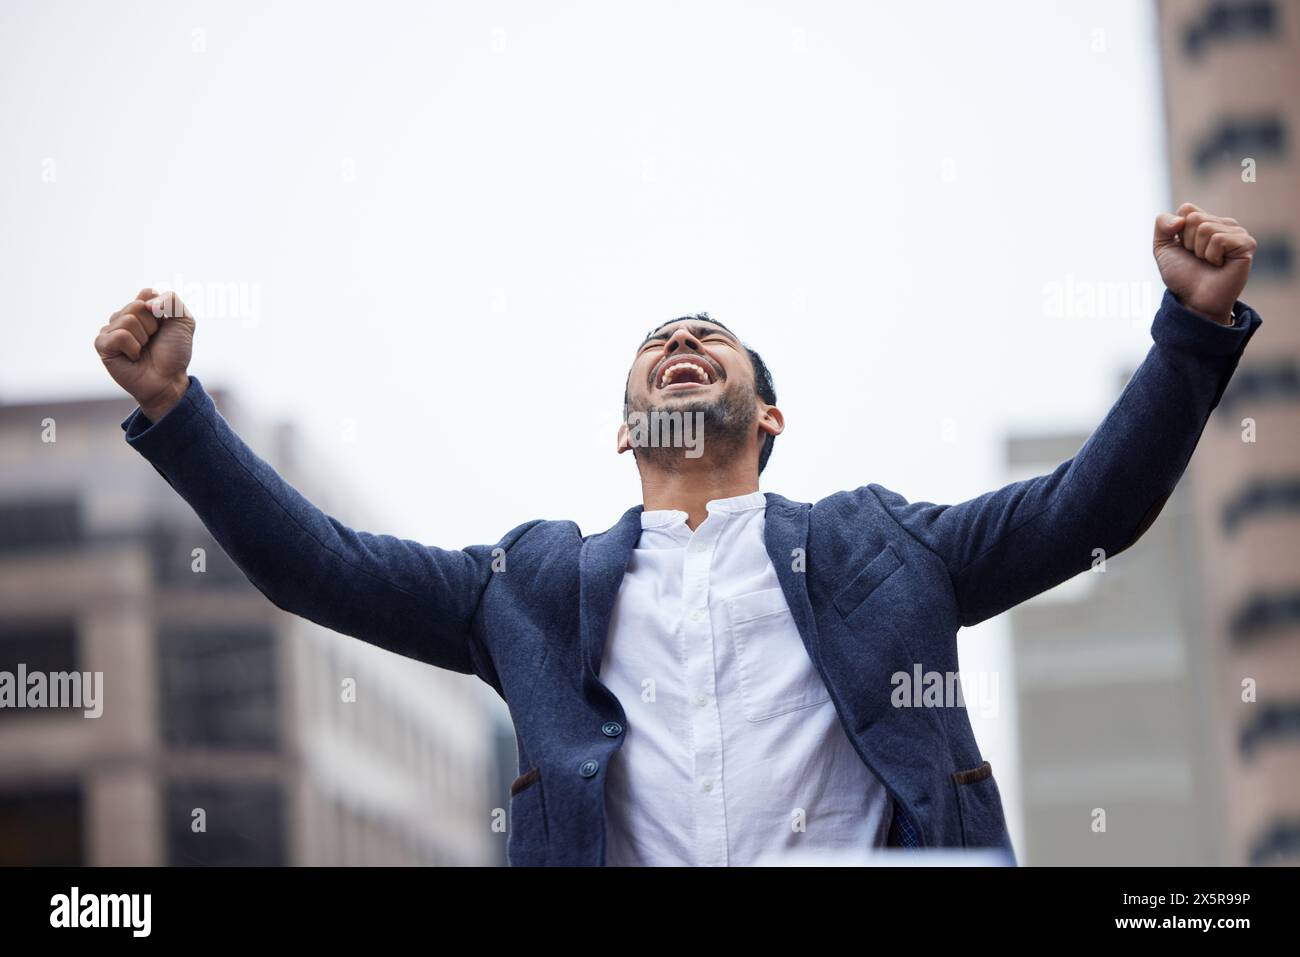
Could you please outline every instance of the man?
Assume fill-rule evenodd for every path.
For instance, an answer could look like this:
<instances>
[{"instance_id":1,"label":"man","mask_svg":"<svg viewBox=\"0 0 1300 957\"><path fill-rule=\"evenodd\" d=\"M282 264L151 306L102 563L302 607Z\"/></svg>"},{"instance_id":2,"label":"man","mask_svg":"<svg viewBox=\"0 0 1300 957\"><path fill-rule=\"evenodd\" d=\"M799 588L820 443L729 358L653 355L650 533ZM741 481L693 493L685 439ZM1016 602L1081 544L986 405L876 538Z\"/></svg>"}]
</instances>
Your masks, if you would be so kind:
<instances>
[{"instance_id":1,"label":"man","mask_svg":"<svg viewBox=\"0 0 1300 957\"><path fill-rule=\"evenodd\" d=\"M724 326L701 315L667 322L642 342L628 376L619 451L634 450L644 499L607 532L585 537L573 522L533 521L509 531L496 545L449 550L351 530L314 508L236 437L188 367L195 322L178 301L148 289L112 316L94 343L110 374L140 405L123 424L127 439L186 500L252 583L278 606L327 627L432 665L479 676L507 701L518 739L519 775L510 789L510 864L748 864L782 854L891 846L997 848L1011 854L998 788L960 702L898 700L895 675L958 673L956 634L1089 568L1097 554L1115 556L1143 535L1171 493L1261 317L1240 301L1256 243L1237 223L1187 204L1156 219L1154 251L1167 292L1151 326L1154 344L1100 427L1073 458L1052 472L952 506L913 502L873 483L808 505L759 491L759 475L784 424L766 366ZM673 443L646 441L646 421L671 424Z\"/></svg>"}]
</instances>

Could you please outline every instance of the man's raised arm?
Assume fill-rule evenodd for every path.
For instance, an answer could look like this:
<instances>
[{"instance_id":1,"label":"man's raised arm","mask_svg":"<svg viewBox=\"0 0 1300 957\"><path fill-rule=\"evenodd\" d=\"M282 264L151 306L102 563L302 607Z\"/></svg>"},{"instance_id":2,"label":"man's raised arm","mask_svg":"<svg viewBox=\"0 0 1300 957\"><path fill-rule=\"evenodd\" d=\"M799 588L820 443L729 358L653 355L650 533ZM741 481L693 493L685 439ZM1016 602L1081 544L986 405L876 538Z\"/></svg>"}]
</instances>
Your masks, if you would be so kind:
<instances>
[{"instance_id":1,"label":"man's raised arm","mask_svg":"<svg viewBox=\"0 0 1300 957\"><path fill-rule=\"evenodd\" d=\"M1210 414L1217 405L1245 347L1262 319L1241 300L1256 242L1232 219L1213 216L1188 203L1175 214L1157 217L1153 250L1167 289L1151 329L1154 344L1099 427L1075 456L1050 474L1011 484L955 506L909 501L876 485L869 486L896 520L944 561L950 574L963 626L976 624L1088 569L1099 554L1109 558L1133 545L1155 519L1186 468Z\"/></svg>"},{"instance_id":2,"label":"man's raised arm","mask_svg":"<svg viewBox=\"0 0 1300 957\"><path fill-rule=\"evenodd\" d=\"M127 439L192 507L212 535L253 584L276 605L326 627L442 668L481 675L482 651L471 635L471 620L491 572L493 546L445 550L390 536L353 531L319 510L278 475L234 433L196 377L187 374L195 322L179 299L147 289L111 317L94 342L109 373L141 406L123 424ZM528 526L520 526L497 545L507 550Z\"/></svg>"}]
</instances>

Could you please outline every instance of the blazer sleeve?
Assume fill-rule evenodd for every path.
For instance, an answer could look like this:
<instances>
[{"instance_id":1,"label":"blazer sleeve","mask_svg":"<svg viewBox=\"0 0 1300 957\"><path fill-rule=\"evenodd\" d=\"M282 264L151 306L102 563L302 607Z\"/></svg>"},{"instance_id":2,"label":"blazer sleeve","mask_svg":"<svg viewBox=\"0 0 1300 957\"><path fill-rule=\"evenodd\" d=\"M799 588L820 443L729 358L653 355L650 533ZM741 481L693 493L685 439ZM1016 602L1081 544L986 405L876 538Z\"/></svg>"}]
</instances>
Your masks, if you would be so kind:
<instances>
[{"instance_id":1,"label":"blazer sleeve","mask_svg":"<svg viewBox=\"0 0 1300 957\"><path fill-rule=\"evenodd\" d=\"M1151 326L1153 345L1104 419L1075 456L1049 474L1018 482L956 505L913 503L878 485L868 486L896 520L943 561L950 575L962 625L969 626L989 618L1090 568L1097 548L1109 558L1129 548L1154 521L1184 471L1212 410L1217 406L1246 345L1263 320L1244 302L1235 303L1231 327L1219 324L1186 310L1167 289Z\"/></svg>"},{"instance_id":2,"label":"blazer sleeve","mask_svg":"<svg viewBox=\"0 0 1300 957\"><path fill-rule=\"evenodd\" d=\"M486 652L472 637L472 620L492 571L493 545L447 550L393 537L355 531L319 510L246 445L221 415L196 376L181 401L155 423L137 408L122 424L127 442L146 459L193 509L214 538L257 589L280 608L338 632L445 669L482 676L481 665ZM494 547L507 549L533 522L515 529Z\"/></svg>"}]
</instances>

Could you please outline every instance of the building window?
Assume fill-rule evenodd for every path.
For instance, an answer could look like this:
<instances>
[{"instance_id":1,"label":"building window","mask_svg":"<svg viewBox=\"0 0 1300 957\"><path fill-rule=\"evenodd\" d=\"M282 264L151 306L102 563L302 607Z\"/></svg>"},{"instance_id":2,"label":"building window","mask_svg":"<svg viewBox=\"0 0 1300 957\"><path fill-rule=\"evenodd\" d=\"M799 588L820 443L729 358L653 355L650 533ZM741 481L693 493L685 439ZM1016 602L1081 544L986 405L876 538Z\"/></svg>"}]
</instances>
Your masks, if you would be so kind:
<instances>
[{"instance_id":1,"label":"building window","mask_svg":"<svg viewBox=\"0 0 1300 957\"><path fill-rule=\"evenodd\" d=\"M1193 164L1198 174L1204 174L1218 163L1224 162L1236 168L1244 157L1260 158L1284 154L1286 144L1285 128L1279 118L1271 116L1255 118L1239 118L1225 121L1206 135L1193 151Z\"/></svg>"},{"instance_id":2,"label":"building window","mask_svg":"<svg viewBox=\"0 0 1300 957\"><path fill-rule=\"evenodd\" d=\"M253 587L236 565L204 529L156 525L149 530L148 539L156 580L161 584L174 587L197 586L244 587L251 591ZM204 549L204 571L200 573L194 570L195 548Z\"/></svg>"},{"instance_id":3,"label":"building window","mask_svg":"<svg viewBox=\"0 0 1300 957\"><path fill-rule=\"evenodd\" d=\"M45 621L30 621L7 619L0 621L0 672L6 672L18 679L20 668L28 675L40 673L46 676L77 672L79 661L76 625L72 620ZM0 718L64 713L82 710L78 703L66 707L20 708L0 707ZM26 687L17 687L17 694L26 694Z\"/></svg>"},{"instance_id":4,"label":"building window","mask_svg":"<svg viewBox=\"0 0 1300 957\"><path fill-rule=\"evenodd\" d=\"M1222 515L1224 533L1231 536L1243 521L1251 517L1293 513L1300 513L1300 477L1277 479L1259 479L1253 482L1224 507Z\"/></svg>"},{"instance_id":5,"label":"building window","mask_svg":"<svg viewBox=\"0 0 1300 957\"><path fill-rule=\"evenodd\" d=\"M1202 16L1189 22L1184 30L1184 51L1189 58L1195 59L1202 55L1211 44L1275 37L1279 32L1279 18L1274 0L1238 0L1238 2L1215 2L1207 5Z\"/></svg>"},{"instance_id":6,"label":"building window","mask_svg":"<svg viewBox=\"0 0 1300 957\"><path fill-rule=\"evenodd\" d=\"M274 750L278 744L277 673L274 636L266 628L225 626L218 628L164 628L159 635L159 667L164 741L171 747L202 747Z\"/></svg>"},{"instance_id":7,"label":"building window","mask_svg":"<svg viewBox=\"0 0 1300 957\"><path fill-rule=\"evenodd\" d=\"M12 501L0 503L0 555L66 547L78 544L83 540L82 518L79 502L74 499Z\"/></svg>"},{"instance_id":8,"label":"building window","mask_svg":"<svg viewBox=\"0 0 1300 957\"><path fill-rule=\"evenodd\" d=\"M1235 643L1244 644L1282 632L1300 629L1300 590L1270 594L1256 593L1248 598L1241 606L1230 622L1230 636Z\"/></svg>"},{"instance_id":9,"label":"building window","mask_svg":"<svg viewBox=\"0 0 1300 957\"><path fill-rule=\"evenodd\" d=\"M1242 754L1247 758L1253 757L1256 749L1259 745L1273 739L1292 741L1300 738L1300 700L1282 703L1265 703L1255 705L1251 710L1254 717L1240 732L1239 747Z\"/></svg>"},{"instance_id":10,"label":"building window","mask_svg":"<svg viewBox=\"0 0 1300 957\"><path fill-rule=\"evenodd\" d=\"M1274 820L1264 831L1260 838L1255 841L1250 852L1250 863L1256 866L1293 862L1300 857L1300 818L1290 820Z\"/></svg>"},{"instance_id":11,"label":"building window","mask_svg":"<svg viewBox=\"0 0 1300 957\"><path fill-rule=\"evenodd\" d=\"M1260 238L1251 266L1251 277L1256 280L1264 278L1277 279L1290 277L1294 274L1295 252L1292 244L1287 237L1275 236Z\"/></svg>"},{"instance_id":12,"label":"building window","mask_svg":"<svg viewBox=\"0 0 1300 957\"><path fill-rule=\"evenodd\" d=\"M85 864L83 825L83 803L80 786L16 792L0 792L0 866L80 866Z\"/></svg>"},{"instance_id":13,"label":"building window","mask_svg":"<svg viewBox=\"0 0 1300 957\"><path fill-rule=\"evenodd\" d=\"M1294 402L1300 401L1300 365L1294 359L1245 365L1237 371L1227 388L1221 401L1221 407L1226 410L1239 403L1275 401ZM1225 417L1220 417L1220 421L1235 425L1233 421Z\"/></svg>"},{"instance_id":14,"label":"building window","mask_svg":"<svg viewBox=\"0 0 1300 957\"><path fill-rule=\"evenodd\" d=\"M258 781L204 782L170 782L165 791L167 858L168 866L284 866L287 862L286 845L286 820L283 795L279 783ZM204 829L196 831L196 822L200 819Z\"/></svg>"}]
</instances>

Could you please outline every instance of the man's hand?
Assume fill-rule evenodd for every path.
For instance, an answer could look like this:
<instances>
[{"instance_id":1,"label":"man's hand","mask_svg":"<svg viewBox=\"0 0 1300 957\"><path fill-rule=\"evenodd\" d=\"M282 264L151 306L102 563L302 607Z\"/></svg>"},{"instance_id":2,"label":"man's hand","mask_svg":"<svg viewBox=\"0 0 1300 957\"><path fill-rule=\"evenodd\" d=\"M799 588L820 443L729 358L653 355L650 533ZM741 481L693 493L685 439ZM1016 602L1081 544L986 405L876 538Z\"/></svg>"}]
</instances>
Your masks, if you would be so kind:
<instances>
[{"instance_id":1,"label":"man's hand","mask_svg":"<svg viewBox=\"0 0 1300 957\"><path fill-rule=\"evenodd\" d=\"M134 300L112 315L95 340L95 349L114 380L135 399L145 416L155 423L181 399L189 385L187 370L191 355L195 320L175 293L159 294L154 288L141 289Z\"/></svg>"},{"instance_id":2,"label":"man's hand","mask_svg":"<svg viewBox=\"0 0 1300 957\"><path fill-rule=\"evenodd\" d=\"M1163 282L1183 306L1205 317L1225 325L1232 324L1232 307L1244 290L1257 244L1254 238L1232 218L1214 216L1189 203L1185 203L1173 214L1161 214L1156 218L1153 250Z\"/></svg>"}]
</instances>

